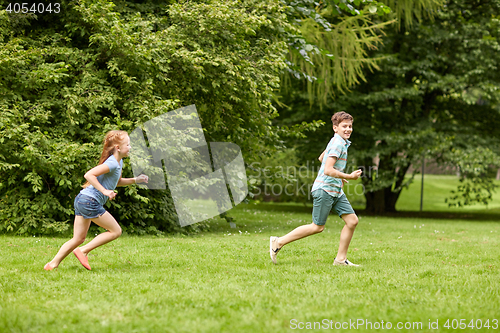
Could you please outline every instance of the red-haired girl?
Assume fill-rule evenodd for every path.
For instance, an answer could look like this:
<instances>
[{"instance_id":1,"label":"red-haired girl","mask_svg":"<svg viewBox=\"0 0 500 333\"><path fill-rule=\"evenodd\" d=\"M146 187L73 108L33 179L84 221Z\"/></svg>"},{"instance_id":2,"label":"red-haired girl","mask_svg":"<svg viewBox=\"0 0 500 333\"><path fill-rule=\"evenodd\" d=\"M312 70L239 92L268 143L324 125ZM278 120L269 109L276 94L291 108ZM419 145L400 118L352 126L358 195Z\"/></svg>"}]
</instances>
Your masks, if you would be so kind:
<instances>
[{"instance_id":1,"label":"red-haired girl","mask_svg":"<svg viewBox=\"0 0 500 333\"><path fill-rule=\"evenodd\" d=\"M118 186L124 186L139 183L148 182L148 177L144 175L134 178L121 178L123 162L121 158L128 157L130 149L130 139L126 131L111 131L106 134L103 145L103 151L98 165L87 172L84 177L87 181L80 192L76 197L74 202L75 214L73 238L63 244L53 260L44 266L44 270L52 270L58 267L60 263L69 253L73 252L80 262L86 269L90 270L87 255L90 251L119 237L122 231L119 225L112 215L103 208L107 200L113 200L117 194L113 190ZM107 230L96 237L86 245L78 248L85 240L91 221Z\"/></svg>"}]
</instances>

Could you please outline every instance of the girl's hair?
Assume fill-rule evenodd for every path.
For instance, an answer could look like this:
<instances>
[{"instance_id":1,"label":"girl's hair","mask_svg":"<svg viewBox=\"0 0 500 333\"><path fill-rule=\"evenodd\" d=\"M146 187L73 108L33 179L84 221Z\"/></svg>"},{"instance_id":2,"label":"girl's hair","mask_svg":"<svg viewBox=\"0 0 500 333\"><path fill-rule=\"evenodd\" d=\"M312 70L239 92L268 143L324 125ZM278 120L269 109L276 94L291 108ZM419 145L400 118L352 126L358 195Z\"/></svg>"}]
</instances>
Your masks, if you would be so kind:
<instances>
[{"instance_id":1,"label":"girl's hair","mask_svg":"<svg viewBox=\"0 0 500 333\"><path fill-rule=\"evenodd\" d=\"M128 135L128 133L124 131L118 130L113 130L106 133L103 143L103 149L98 165L103 164L110 156L114 154L115 150L115 146L123 142ZM85 188L91 184L87 181L82 187Z\"/></svg>"}]
</instances>

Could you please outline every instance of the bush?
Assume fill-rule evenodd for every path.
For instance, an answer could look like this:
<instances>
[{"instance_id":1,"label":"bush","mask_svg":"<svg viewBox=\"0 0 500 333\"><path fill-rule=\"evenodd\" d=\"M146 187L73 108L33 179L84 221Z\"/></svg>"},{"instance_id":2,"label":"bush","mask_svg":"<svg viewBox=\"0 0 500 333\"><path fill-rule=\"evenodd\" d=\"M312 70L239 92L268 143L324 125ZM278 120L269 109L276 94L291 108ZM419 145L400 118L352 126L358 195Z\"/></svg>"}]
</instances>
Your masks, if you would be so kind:
<instances>
[{"instance_id":1,"label":"bush","mask_svg":"<svg viewBox=\"0 0 500 333\"><path fill-rule=\"evenodd\" d=\"M278 87L280 71L285 67L284 56L287 47L281 37L286 22L278 1L220 1L191 2L184 4L119 2L119 6L103 0L83 1L62 1L61 6L65 10L56 15L17 14L0 11L0 196L0 232L24 234L68 233L73 217L73 200L81 188L84 173L96 165L101 151L100 144L107 130L120 129L129 132L148 120L178 107L196 103L208 141L230 141L240 145L247 161L273 148L277 137L270 120L277 115L272 103L272 90ZM124 227L125 231L139 234L180 231L176 224L176 214L168 191L144 191L133 186L119 190L117 200L107 204L110 211ZM130 167L126 162L122 177L132 176ZM5 8L7 2L1 0L0 5Z\"/></svg>"}]
</instances>

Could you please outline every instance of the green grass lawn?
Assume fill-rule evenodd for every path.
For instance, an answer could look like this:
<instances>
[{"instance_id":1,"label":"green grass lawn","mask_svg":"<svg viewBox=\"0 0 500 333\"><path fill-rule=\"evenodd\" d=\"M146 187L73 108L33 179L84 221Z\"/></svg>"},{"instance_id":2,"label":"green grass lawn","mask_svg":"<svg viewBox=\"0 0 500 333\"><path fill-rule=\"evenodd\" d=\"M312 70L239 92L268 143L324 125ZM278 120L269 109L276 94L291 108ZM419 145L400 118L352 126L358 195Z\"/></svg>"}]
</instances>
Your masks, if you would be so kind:
<instances>
[{"instance_id":1,"label":"green grass lawn","mask_svg":"<svg viewBox=\"0 0 500 333\"><path fill-rule=\"evenodd\" d=\"M495 221L360 216L360 222L349 250L349 259L363 266L358 268L332 266L342 223L338 217L331 215L324 232L288 245L278 254L278 265L271 264L268 251L270 235L282 235L311 220L311 208L298 205L242 204L230 212L236 219L237 228L233 229L222 219L211 220L212 231L194 236L140 237L123 236L91 253L90 260L92 271L86 271L72 254L65 259L57 271L45 272L42 268L55 254L66 238L0 236L0 332L267 332L306 331L307 322L319 322L328 331L350 331L336 328L349 322L359 324L352 332L374 332L378 324L390 322L394 331L411 332L456 332L477 331L492 332L500 330L500 287L500 224ZM488 321L489 329L454 329L462 318L467 325ZM429 330L429 321L438 323L439 329ZM399 322L403 329L395 329ZM449 329L444 327L448 319Z\"/></svg>"}]
</instances>

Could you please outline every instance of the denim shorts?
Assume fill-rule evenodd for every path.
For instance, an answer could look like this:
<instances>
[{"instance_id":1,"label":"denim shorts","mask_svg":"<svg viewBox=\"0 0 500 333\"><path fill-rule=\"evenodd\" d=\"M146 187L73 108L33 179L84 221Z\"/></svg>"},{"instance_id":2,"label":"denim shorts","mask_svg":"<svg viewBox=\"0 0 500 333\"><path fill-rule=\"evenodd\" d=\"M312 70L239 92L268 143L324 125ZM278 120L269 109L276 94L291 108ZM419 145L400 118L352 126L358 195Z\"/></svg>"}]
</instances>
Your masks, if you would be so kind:
<instances>
[{"instance_id":1,"label":"denim shorts","mask_svg":"<svg viewBox=\"0 0 500 333\"><path fill-rule=\"evenodd\" d=\"M339 197L333 197L321 188L312 192L313 199L313 210L312 214L313 222L317 225L325 225L328 216L333 206L339 217L346 214L353 214L355 213L351 205L344 194Z\"/></svg>"},{"instance_id":2,"label":"denim shorts","mask_svg":"<svg viewBox=\"0 0 500 333\"><path fill-rule=\"evenodd\" d=\"M88 219L96 218L102 216L107 211L103 207L95 198L79 193L76 197L74 202L75 216L83 216L83 218Z\"/></svg>"}]
</instances>

